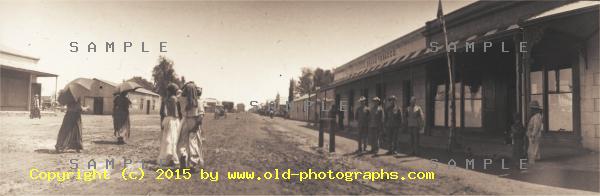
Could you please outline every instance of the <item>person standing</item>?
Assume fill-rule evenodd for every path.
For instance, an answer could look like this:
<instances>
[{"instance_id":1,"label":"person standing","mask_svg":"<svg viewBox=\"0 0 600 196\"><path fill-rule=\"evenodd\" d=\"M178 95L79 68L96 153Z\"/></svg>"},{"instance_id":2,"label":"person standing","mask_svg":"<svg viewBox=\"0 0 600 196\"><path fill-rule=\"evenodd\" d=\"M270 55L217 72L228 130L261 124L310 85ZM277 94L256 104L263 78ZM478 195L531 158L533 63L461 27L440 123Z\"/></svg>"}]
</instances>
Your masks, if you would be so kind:
<instances>
[{"instance_id":1,"label":"person standing","mask_svg":"<svg viewBox=\"0 0 600 196\"><path fill-rule=\"evenodd\" d=\"M182 96L178 98L181 106L183 118L181 124L180 136L177 145L180 161L180 166L183 168L190 168L194 173L196 165L202 167L204 164L202 149L201 132L201 127L203 114L203 110L200 106L198 100L200 97L201 93L199 89L192 80L183 86Z\"/></svg>"},{"instance_id":2,"label":"person standing","mask_svg":"<svg viewBox=\"0 0 600 196\"><path fill-rule=\"evenodd\" d=\"M520 163L520 159L524 158L525 152L525 129L522 124L520 112L519 114L518 112L513 115L513 123L511 126L511 133L512 141L513 159L517 162L515 163Z\"/></svg>"},{"instance_id":3,"label":"person standing","mask_svg":"<svg viewBox=\"0 0 600 196\"><path fill-rule=\"evenodd\" d=\"M527 124L527 135L529 142L527 153L528 157L528 163L533 164L541 158L539 151L540 140L542 134L543 124L542 109L537 101L535 100L530 103L531 116Z\"/></svg>"},{"instance_id":4,"label":"person standing","mask_svg":"<svg viewBox=\"0 0 600 196\"><path fill-rule=\"evenodd\" d=\"M373 98L374 106L371 108L371 112L369 124L369 137L371 141L372 148L370 152L376 154L378 153L380 140L380 135L383 131L384 115L382 104L380 98L376 97Z\"/></svg>"},{"instance_id":5,"label":"person standing","mask_svg":"<svg viewBox=\"0 0 600 196\"><path fill-rule=\"evenodd\" d=\"M358 120L358 148L357 153L360 153L366 151L368 138L368 123L370 110L367 105L366 98L362 96L359 98L360 106L357 107L355 115L357 120Z\"/></svg>"},{"instance_id":6,"label":"person standing","mask_svg":"<svg viewBox=\"0 0 600 196\"><path fill-rule=\"evenodd\" d=\"M384 111L385 111L384 120L386 134L386 138L388 138L388 142L390 146L389 150L386 154L390 155L398 152L399 143L398 138L400 130L400 126L402 122L402 109L396 106L396 97L392 95L388 99L389 104Z\"/></svg>"},{"instance_id":7,"label":"person standing","mask_svg":"<svg viewBox=\"0 0 600 196\"><path fill-rule=\"evenodd\" d=\"M56 152L60 153L68 149L72 149L79 153L83 149L82 140L82 126L81 115L84 110L87 110L87 108L80 105L80 101L73 96L70 90L60 92L59 99L63 99L60 97L70 97L71 101L67 103L67 109L64 117L57 137L57 141L55 147Z\"/></svg>"},{"instance_id":8,"label":"person standing","mask_svg":"<svg viewBox=\"0 0 600 196\"><path fill-rule=\"evenodd\" d=\"M30 119L36 118L41 119L41 112L40 110L41 106L40 102L40 98L38 94L35 94L33 98L32 97L31 106L30 115Z\"/></svg>"},{"instance_id":9,"label":"person standing","mask_svg":"<svg viewBox=\"0 0 600 196\"><path fill-rule=\"evenodd\" d=\"M424 113L419 105L416 104L416 97L412 96L409 102L409 104L410 104L407 109L407 127L409 132L411 136L411 142L412 152L413 156L418 154L420 132L424 129Z\"/></svg>"},{"instance_id":10,"label":"person standing","mask_svg":"<svg viewBox=\"0 0 600 196\"><path fill-rule=\"evenodd\" d=\"M179 160L177 150L177 145L179 138L180 123L178 114L180 113L178 110L178 100L176 96L179 88L176 84L170 83L167 87L167 98L165 99L164 110L165 114L160 114L165 117L162 122L161 138L160 143L160 148L159 155L157 161L158 165L163 165L164 161L168 163L168 165L179 164Z\"/></svg>"},{"instance_id":11,"label":"person standing","mask_svg":"<svg viewBox=\"0 0 600 196\"><path fill-rule=\"evenodd\" d=\"M128 92L121 92L116 95L113 102L113 115L114 134L117 138L118 144L124 144L127 139L128 141L130 134L130 122L129 109L131 102L127 96Z\"/></svg>"}]
</instances>

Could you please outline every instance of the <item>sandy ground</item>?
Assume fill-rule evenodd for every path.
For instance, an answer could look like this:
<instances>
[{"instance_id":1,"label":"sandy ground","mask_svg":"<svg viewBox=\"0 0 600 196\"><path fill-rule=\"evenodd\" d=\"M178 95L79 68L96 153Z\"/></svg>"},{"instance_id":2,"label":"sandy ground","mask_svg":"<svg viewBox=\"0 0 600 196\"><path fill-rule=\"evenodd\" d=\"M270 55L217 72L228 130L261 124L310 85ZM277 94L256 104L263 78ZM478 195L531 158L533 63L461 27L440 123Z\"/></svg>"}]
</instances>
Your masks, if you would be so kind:
<instances>
[{"instance_id":1,"label":"sandy ground","mask_svg":"<svg viewBox=\"0 0 600 196\"><path fill-rule=\"evenodd\" d=\"M31 120L25 117L2 117L1 128L3 135L0 139L1 154L0 165L0 195L43 194L254 194L591 194L586 192L527 183L468 170L440 167L432 169L430 160L409 156L358 156L350 153L355 149L355 141L339 137L337 153L328 153L316 147L316 134L313 130L302 127L300 123L277 118L271 119L248 113L229 114L227 119L214 120L209 114L203 126L204 136L205 171L219 171L219 183L198 178L199 174L194 174L190 180L155 180L157 167L153 162L158 154L160 133L159 118L155 116L137 115L132 117L132 133L130 141L124 145L116 145L113 133L111 116L83 115L83 134L84 150L80 153L69 152L60 154L53 153L56 136L63 116L45 117L40 120ZM365 180L349 182L338 180L309 180L300 182L296 177L289 180L227 180L227 171L255 171L259 175L277 169L281 170L291 169L297 171L310 169L318 171L375 171L382 169L389 171L398 171L401 175L411 171L436 171L436 180L399 181L386 181L372 182ZM86 182L71 180L61 183L30 180L29 173L31 168L47 171L70 171L69 160L76 159L80 166L84 167L89 160L94 159L99 167L104 167L104 160L115 158L115 168L109 171L111 179ZM122 158L147 162L145 170L146 178L140 181L125 181L121 179Z\"/></svg>"}]
</instances>

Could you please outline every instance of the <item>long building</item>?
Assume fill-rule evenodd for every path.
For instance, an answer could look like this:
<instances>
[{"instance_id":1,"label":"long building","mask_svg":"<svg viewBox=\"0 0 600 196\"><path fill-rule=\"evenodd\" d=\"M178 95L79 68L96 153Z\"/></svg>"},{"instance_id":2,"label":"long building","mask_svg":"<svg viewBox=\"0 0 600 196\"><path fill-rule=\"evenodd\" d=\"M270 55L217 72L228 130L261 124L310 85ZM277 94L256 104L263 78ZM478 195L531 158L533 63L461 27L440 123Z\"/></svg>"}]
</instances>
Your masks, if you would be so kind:
<instances>
[{"instance_id":1,"label":"long building","mask_svg":"<svg viewBox=\"0 0 600 196\"><path fill-rule=\"evenodd\" d=\"M30 111L32 100L38 94L41 102L41 96L42 84L37 82L37 78L42 77L53 77L57 79L58 75L37 70L36 64L40 60L34 57L28 56L15 51L11 51L2 49L0 53L0 111Z\"/></svg>"},{"instance_id":2,"label":"long building","mask_svg":"<svg viewBox=\"0 0 600 196\"><path fill-rule=\"evenodd\" d=\"M543 107L544 126L543 139L542 146L557 146L584 147L598 152L600 137L600 82L598 53L599 43L598 33L599 15L599 2L571 1L551 1L547 2L529 1L479 1L445 15L451 63L453 65L455 86L456 124L464 141L476 140L485 143L502 143L506 131L511 124L513 114L519 113L521 119L526 120L529 113L528 108L530 101L537 100ZM397 103L405 108L410 97L414 96L426 112L426 128L423 134L430 137L447 137L451 123L451 102L449 77L444 35L439 20L433 18L422 27L334 69L334 83L325 89L334 89L337 104L346 110L339 115L339 127L354 130L356 126L354 114L360 96L385 98L394 95L398 98Z\"/></svg>"}]
</instances>

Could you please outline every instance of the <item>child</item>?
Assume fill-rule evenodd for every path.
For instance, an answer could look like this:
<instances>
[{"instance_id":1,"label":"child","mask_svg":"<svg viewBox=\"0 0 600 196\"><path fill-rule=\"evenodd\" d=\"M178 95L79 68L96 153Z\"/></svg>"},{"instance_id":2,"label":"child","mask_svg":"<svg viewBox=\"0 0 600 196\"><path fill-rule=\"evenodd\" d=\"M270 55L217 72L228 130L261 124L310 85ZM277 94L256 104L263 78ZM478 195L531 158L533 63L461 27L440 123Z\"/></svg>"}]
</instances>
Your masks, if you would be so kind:
<instances>
[{"instance_id":1,"label":"child","mask_svg":"<svg viewBox=\"0 0 600 196\"><path fill-rule=\"evenodd\" d=\"M525 129L522 124L521 122L520 115L519 113L515 113L513 117L513 123L511 126L511 132L512 140L513 148L512 146L513 152L513 159L518 163L519 163L519 159L521 159L525 157Z\"/></svg>"}]
</instances>

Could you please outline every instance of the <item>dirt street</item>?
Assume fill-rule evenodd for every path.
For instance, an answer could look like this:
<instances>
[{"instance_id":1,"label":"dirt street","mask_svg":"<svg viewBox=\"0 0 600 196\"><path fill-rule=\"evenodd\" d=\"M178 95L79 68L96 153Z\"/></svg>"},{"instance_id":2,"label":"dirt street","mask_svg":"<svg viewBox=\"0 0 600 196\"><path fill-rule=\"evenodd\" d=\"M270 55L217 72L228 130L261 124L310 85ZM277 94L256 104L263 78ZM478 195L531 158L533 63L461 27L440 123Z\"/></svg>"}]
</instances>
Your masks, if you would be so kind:
<instances>
[{"instance_id":1,"label":"dirt street","mask_svg":"<svg viewBox=\"0 0 600 196\"><path fill-rule=\"evenodd\" d=\"M83 137L84 149L81 153L69 152L61 154L55 154L53 149L62 118L62 113L55 117L45 117L40 120L31 120L25 117L2 117L2 126L0 170L0 195L27 194L286 194L482 194L515 193L528 194L557 193L568 194L587 193L526 183L471 171L444 169L431 169L431 161L409 156L400 157L386 156L377 157L369 156L357 156L349 154L355 147L354 141L343 138L339 139L338 153L329 154L316 146L316 132L300 126L296 123L278 118L272 119L248 113L228 114L226 119L213 119L210 113L205 120L203 127L205 140L203 148L205 163L204 171L219 172L219 181L215 182L200 178L198 173L194 173L190 180L155 180L157 166L154 160L158 156L160 128L158 116L132 115L132 133L130 141L124 145L117 145L113 133L111 116L83 115ZM341 180L300 180L294 177L290 179L234 180L228 179L227 171L241 171L256 172L256 177L264 176L265 171L274 173L275 168L282 172L288 169L295 171L338 171L342 172L355 171L397 171L401 177L412 171L436 171L435 180L392 180L371 182L363 179L348 182ZM70 161L78 163L79 167L88 171L88 162L93 159L99 169L105 168L107 159L115 159L115 168L109 170L110 179L87 182L71 179L61 183L36 180L31 179L30 172L33 167L41 171L72 171ZM123 159L144 163L145 178L139 181L122 179ZM494 183L506 185L499 189L487 189L484 183ZM135 169L138 164L127 168Z\"/></svg>"}]
</instances>

